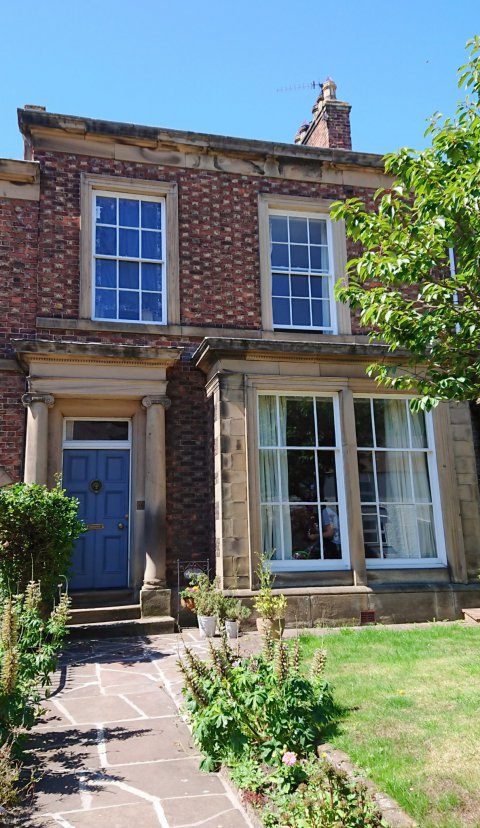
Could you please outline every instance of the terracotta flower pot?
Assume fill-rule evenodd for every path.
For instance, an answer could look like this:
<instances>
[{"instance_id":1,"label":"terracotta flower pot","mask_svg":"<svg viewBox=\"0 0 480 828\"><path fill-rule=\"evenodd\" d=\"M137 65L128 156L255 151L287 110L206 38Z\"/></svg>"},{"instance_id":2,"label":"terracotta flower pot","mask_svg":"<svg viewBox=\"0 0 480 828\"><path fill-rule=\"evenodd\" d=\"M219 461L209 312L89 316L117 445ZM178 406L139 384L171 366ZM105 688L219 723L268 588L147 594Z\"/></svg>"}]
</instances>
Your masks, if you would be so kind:
<instances>
[{"instance_id":1,"label":"terracotta flower pot","mask_svg":"<svg viewBox=\"0 0 480 828\"><path fill-rule=\"evenodd\" d=\"M264 635L269 631L272 639L278 640L282 637L285 626L285 618L275 619L269 619L262 617L258 617L256 623L258 632Z\"/></svg>"}]
</instances>

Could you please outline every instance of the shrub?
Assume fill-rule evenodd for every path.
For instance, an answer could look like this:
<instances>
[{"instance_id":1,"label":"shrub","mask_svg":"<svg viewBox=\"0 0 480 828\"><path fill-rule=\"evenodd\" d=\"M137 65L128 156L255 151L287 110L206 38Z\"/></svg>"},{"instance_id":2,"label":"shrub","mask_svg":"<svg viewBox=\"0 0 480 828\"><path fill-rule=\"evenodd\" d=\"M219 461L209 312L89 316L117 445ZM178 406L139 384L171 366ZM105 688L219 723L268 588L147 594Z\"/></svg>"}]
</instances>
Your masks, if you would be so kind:
<instances>
[{"instance_id":1,"label":"shrub","mask_svg":"<svg viewBox=\"0 0 480 828\"><path fill-rule=\"evenodd\" d=\"M321 738L323 728L333 718L334 708L331 693L322 676L317 673L307 678L299 673L298 642L291 652L284 642L274 643L267 634L263 653L258 656L239 657L229 646L226 637L222 634L222 644L219 650L210 642L211 666L205 663L187 647L180 665L186 684L184 691L188 715L192 725L194 739L204 754L201 767L206 770L212 770L222 764L232 764L245 757L268 762L278 762L285 746L302 755L311 752Z\"/></svg>"},{"instance_id":2,"label":"shrub","mask_svg":"<svg viewBox=\"0 0 480 828\"><path fill-rule=\"evenodd\" d=\"M5 596L23 591L31 579L40 582L43 600L51 601L57 592L60 579L68 574L74 540L85 530L83 523L77 518L78 500L68 497L58 483L51 491L44 485L18 483L0 490L0 590Z\"/></svg>"},{"instance_id":3,"label":"shrub","mask_svg":"<svg viewBox=\"0 0 480 828\"><path fill-rule=\"evenodd\" d=\"M12 739L21 729L28 729L33 725L43 696L42 689L49 687L51 674L56 669L58 653L65 639L69 602L68 596L63 593L58 604L47 616L42 612L40 588L38 583L30 582L24 593L3 600L0 640L0 745Z\"/></svg>"}]
</instances>

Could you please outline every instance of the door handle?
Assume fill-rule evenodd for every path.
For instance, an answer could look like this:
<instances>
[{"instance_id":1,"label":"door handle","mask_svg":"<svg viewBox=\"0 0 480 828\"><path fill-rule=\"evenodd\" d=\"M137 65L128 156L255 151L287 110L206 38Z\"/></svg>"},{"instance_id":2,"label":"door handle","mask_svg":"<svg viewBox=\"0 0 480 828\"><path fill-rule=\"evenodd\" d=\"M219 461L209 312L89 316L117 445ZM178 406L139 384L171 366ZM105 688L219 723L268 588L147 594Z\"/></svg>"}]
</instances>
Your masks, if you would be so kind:
<instances>
[{"instance_id":1,"label":"door handle","mask_svg":"<svg viewBox=\"0 0 480 828\"><path fill-rule=\"evenodd\" d=\"M120 521L117 525L117 528L123 530L124 528L124 524L121 522Z\"/></svg>"}]
</instances>

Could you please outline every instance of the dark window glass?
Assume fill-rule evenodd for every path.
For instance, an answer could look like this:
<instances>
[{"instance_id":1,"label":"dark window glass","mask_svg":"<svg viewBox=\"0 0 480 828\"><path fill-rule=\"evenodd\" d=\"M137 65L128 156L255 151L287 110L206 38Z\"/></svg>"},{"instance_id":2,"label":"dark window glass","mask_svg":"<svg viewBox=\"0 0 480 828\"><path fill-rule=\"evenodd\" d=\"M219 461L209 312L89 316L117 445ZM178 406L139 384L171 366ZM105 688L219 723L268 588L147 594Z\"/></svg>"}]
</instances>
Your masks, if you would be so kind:
<instances>
[{"instance_id":1,"label":"dark window glass","mask_svg":"<svg viewBox=\"0 0 480 828\"><path fill-rule=\"evenodd\" d=\"M270 219L270 225L271 237L272 241L283 242L288 242L288 226L286 217L278 217L272 216Z\"/></svg>"},{"instance_id":2,"label":"dark window glass","mask_svg":"<svg viewBox=\"0 0 480 828\"><path fill-rule=\"evenodd\" d=\"M273 318L274 324L278 326L291 324L290 315L290 304L288 299L273 298Z\"/></svg>"},{"instance_id":3,"label":"dark window glass","mask_svg":"<svg viewBox=\"0 0 480 828\"><path fill-rule=\"evenodd\" d=\"M315 461L314 451L310 450L290 450L287 452L288 464L288 497L290 501L296 501L317 502L317 495Z\"/></svg>"},{"instance_id":4,"label":"dark window glass","mask_svg":"<svg viewBox=\"0 0 480 828\"><path fill-rule=\"evenodd\" d=\"M97 196L96 201L96 222L102 224L116 225L116 199L107 197Z\"/></svg>"},{"instance_id":5,"label":"dark window glass","mask_svg":"<svg viewBox=\"0 0 480 828\"><path fill-rule=\"evenodd\" d=\"M335 436L333 404L331 400L317 398L316 403L318 438L318 444L321 446L336 446Z\"/></svg>"},{"instance_id":6,"label":"dark window glass","mask_svg":"<svg viewBox=\"0 0 480 828\"><path fill-rule=\"evenodd\" d=\"M95 268L96 278L96 287L116 288L116 271L117 265L116 261L107 259L97 259Z\"/></svg>"},{"instance_id":7,"label":"dark window glass","mask_svg":"<svg viewBox=\"0 0 480 828\"><path fill-rule=\"evenodd\" d=\"M370 401L369 399L354 399L354 406L356 434L357 446L373 447L373 438Z\"/></svg>"},{"instance_id":8,"label":"dark window glass","mask_svg":"<svg viewBox=\"0 0 480 828\"><path fill-rule=\"evenodd\" d=\"M150 229L159 230L161 229L161 203L156 202L142 201L142 227Z\"/></svg>"},{"instance_id":9,"label":"dark window glass","mask_svg":"<svg viewBox=\"0 0 480 828\"><path fill-rule=\"evenodd\" d=\"M286 399L286 446L314 446L315 440L313 398L308 398L293 397Z\"/></svg>"},{"instance_id":10,"label":"dark window glass","mask_svg":"<svg viewBox=\"0 0 480 828\"><path fill-rule=\"evenodd\" d=\"M67 422L67 439L82 441L128 441L128 421L101 421L77 420L72 422Z\"/></svg>"}]
</instances>

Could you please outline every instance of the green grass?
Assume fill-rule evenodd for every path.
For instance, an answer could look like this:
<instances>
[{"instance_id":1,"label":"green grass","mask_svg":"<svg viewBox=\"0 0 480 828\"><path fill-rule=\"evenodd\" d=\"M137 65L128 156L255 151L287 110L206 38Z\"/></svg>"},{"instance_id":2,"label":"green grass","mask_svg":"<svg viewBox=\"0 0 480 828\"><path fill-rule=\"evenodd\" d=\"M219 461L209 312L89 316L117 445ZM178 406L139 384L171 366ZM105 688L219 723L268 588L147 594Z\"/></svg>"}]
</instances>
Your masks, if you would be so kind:
<instances>
[{"instance_id":1,"label":"green grass","mask_svg":"<svg viewBox=\"0 0 480 828\"><path fill-rule=\"evenodd\" d=\"M415 628L402 631L371 627L360 630L345 629L322 637L306 634L301 637L303 659L308 663L317 647L324 646L328 653L326 677L333 686L335 699L345 711L336 733L329 737L332 744L346 752L382 790L391 795L424 828L480 828L480 627L465 627L458 623L446 626L433 624L428 628Z\"/></svg>"}]
</instances>

